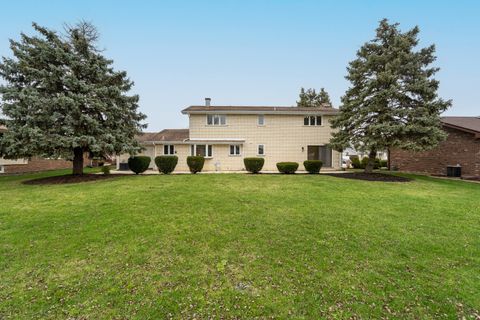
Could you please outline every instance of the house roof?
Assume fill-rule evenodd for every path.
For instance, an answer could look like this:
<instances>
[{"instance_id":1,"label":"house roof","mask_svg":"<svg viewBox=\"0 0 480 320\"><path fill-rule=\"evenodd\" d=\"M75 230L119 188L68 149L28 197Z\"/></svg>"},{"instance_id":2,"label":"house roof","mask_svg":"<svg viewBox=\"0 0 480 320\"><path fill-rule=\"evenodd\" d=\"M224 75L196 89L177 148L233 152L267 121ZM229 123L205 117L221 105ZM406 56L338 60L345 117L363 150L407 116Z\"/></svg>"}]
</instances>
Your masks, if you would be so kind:
<instances>
[{"instance_id":1,"label":"house roof","mask_svg":"<svg viewBox=\"0 0 480 320\"><path fill-rule=\"evenodd\" d=\"M480 117L459 117L452 116L448 117L442 117L441 121L442 121L443 125L449 127L468 132L476 134L478 137L480 134Z\"/></svg>"},{"instance_id":2,"label":"house roof","mask_svg":"<svg viewBox=\"0 0 480 320\"><path fill-rule=\"evenodd\" d=\"M136 139L140 142L155 142L170 141L183 141L189 138L189 129L165 129L159 132L145 132L137 136Z\"/></svg>"},{"instance_id":3,"label":"house roof","mask_svg":"<svg viewBox=\"0 0 480 320\"><path fill-rule=\"evenodd\" d=\"M194 105L186 108L182 111L183 114L198 113L211 113L218 112L234 114L303 114L307 113L324 114L337 114L339 110L325 104L325 107L318 108L314 107L308 108L303 108L291 106L214 106Z\"/></svg>"},{"instance_id":4,"label":"house roof","mask_svg":"<svg viewBox=\"0 0 480 320\"><path fill-rule=\"evenodd\" d=\"M1 125L0 126L0 132L4 132L8 130L7 129L5 126Z\"/></svg>"}]
</instances>

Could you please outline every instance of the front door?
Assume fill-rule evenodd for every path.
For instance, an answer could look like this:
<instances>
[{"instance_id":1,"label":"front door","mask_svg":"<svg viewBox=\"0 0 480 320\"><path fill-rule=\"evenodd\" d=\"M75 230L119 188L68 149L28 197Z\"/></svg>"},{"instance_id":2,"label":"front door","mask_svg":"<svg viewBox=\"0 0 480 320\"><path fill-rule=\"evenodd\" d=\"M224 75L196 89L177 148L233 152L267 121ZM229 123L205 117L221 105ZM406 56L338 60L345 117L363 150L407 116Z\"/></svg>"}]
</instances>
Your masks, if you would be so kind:
<instances>
[{"instance_id":1,"label":"front door","mask_svg":"<svg viewBox=\"0 0 480 320\"><path fill-rule=\"evenodd\" d=\"M308 160L320 160L323 162L323 166L326 167L331 167L332 165L332 149L326 146L308 146L307 149L307 156Z\"/></svg>"}]
</instances>

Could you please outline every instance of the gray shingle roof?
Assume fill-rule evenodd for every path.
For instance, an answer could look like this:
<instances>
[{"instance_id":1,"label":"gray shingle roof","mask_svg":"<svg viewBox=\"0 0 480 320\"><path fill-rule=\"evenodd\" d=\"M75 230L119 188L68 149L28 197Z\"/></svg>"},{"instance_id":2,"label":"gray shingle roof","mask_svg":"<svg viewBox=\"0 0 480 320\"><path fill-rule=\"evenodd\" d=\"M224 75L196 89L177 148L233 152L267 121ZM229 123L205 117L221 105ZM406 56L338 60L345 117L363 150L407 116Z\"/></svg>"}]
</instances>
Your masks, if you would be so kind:
<instances>
[{"instance_id":1,"label":"gray shingle roof","mask_svg":"<svg viewBox=\"0 0 480 320\"><path fill-rule=\"evenodd\" d=\"M314 112L320 112L328 114L334 114L338 113L338 109L336 109L327 105L321 108L304 108L288 106L212 106L208 107L203 105L194 105L186 108L182 111L183 114L187 114L193 112L226 112L233 113L237 112L242 113L257 113L261 112L276 113L291 113Z\"/></svg>"},{"instance_id":2,"label":"gray shingle roof","mask_svg":"<svg viewBox=\"0 0 480 320\"><path fill-rule=\"evenodd\" d=\"M480 117L470 117L450 116L448 117L442 117L441 121L444 125L462 130L462 129L467 131L472 132L480 133Z\"/></svg>"},{"instance_id":3,"label":"gray shingle roof","mask_svg":"<svg viewBox=\"0 0 480 320\"><path fill-rule=\"evenodd\" d=\"M182 141L189 138L189 129L165 129L159 132L145 132L135 138L140 142L147 142L176 141Z\"/></svg>"}]
</instances>

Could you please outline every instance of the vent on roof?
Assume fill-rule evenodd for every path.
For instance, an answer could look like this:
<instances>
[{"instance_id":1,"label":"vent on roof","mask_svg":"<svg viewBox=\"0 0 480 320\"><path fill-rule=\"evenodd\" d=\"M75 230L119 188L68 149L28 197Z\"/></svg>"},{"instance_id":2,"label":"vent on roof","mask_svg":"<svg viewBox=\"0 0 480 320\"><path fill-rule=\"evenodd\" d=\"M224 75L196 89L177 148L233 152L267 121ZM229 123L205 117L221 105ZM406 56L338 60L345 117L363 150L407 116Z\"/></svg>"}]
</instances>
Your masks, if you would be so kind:
<instances>
[{"instance_id":1,"label":"vent on roof","mask_svg":"<svg viewBox=\"0 0 480 320\"><path fill-rule=\"evenodd\" d=\"M211 103L211 98L205 98L205 105L206 107L210 107Z\"/></svg>"}]
</instances>

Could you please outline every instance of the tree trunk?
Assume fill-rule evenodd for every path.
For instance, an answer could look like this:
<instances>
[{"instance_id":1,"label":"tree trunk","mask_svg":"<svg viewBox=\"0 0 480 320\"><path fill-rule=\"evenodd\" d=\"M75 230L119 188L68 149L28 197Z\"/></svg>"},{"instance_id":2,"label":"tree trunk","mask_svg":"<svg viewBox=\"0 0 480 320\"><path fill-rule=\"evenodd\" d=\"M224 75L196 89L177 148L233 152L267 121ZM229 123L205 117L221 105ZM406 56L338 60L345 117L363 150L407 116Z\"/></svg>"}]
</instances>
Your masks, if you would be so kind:
<instances>
[{"instance_id":1,"label":"tree trunk","mask_svg":"<svg viewBox=\"0 0 480 320\"><path fill-rule=\"evenodd\" d=\"M368 162L365 168L365 173L372 173L372 172L374 168L375 161L377 153L375 149L372 149L369 154L369 157Z\"/></svg>"},{"instance_id":2,"label":"tree trunk","mask_svg":"<svg viewBox=\"0 0 480 320\"><path fill-rule=\"evenodd\" d=\"M74 151L73 166L73 175L82 175L83 173L84 163L83 150L81 147L77 147L72 151Z\"/></svg>"}]
</instances>

